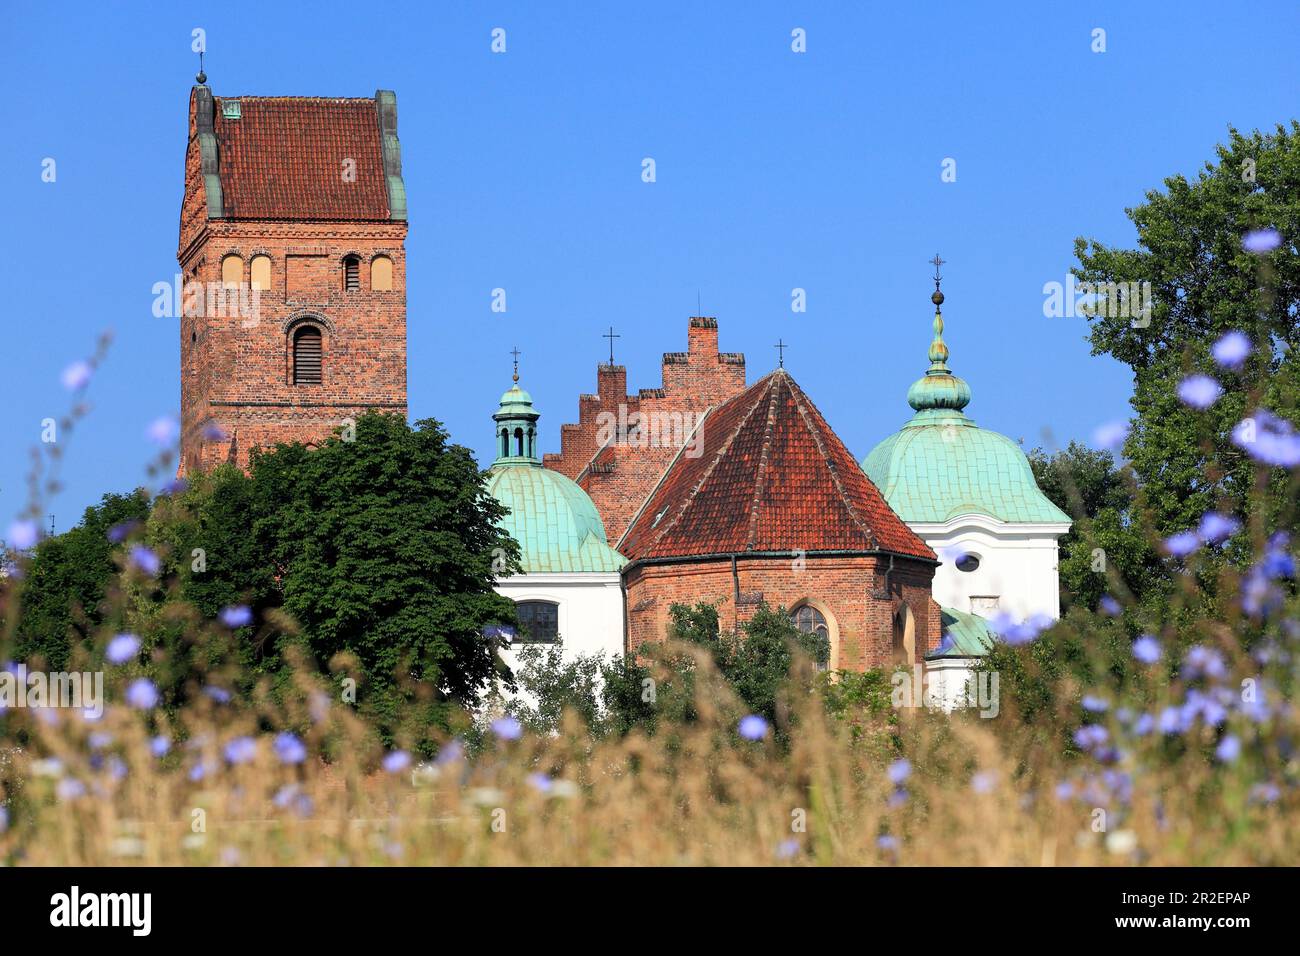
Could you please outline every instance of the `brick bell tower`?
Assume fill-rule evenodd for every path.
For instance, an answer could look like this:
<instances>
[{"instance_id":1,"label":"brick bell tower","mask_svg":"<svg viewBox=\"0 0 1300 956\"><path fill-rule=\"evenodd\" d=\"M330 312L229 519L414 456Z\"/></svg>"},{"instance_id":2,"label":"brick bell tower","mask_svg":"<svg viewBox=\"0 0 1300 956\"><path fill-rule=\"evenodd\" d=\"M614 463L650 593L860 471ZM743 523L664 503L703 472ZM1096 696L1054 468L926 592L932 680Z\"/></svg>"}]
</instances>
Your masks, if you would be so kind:
<instances>
[{"instance_id":1,"label":"brick bell tower","mask_svg":"<svg viewBox=\"0 0 1300 956\"><path fill-rule=\"evenodd\" d=\"M179 241L182 435L179 474L205 470L227 460L246 468L251 450L286 442L314 443L369 409L406 414L406 349L405 244L407 217L394 92L380 90L371 98L270 97L215 97L201 71L191 92Z\"/></svg>"}]
</instances>

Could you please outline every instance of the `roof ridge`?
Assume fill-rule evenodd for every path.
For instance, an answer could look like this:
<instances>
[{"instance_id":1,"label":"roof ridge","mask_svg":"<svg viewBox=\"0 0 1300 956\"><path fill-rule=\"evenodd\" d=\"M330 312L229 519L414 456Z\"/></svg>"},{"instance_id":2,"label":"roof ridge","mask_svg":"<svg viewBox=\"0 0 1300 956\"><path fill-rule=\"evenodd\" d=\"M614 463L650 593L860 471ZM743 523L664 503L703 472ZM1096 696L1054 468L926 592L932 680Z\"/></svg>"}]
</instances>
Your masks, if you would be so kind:
<instances>
[{"instance_id":1,"label":"roof ridge","mask_svg":"<svg viewBox=\"0 0 1300 956\"><path fill-rule=\"evenodd\" d=\"M873 527L863 519L845 489L839 472L828 453L821 432L809 419L809 412L804 403L808 404L829 431L829 425L824 418L803 392L795 386L791 391L796 407L809 430L820 453L822 461L826 464L837 492L847 511L854 522L870 542L873 549L879 550L880 544L879 539Z\"/></svg>"},{"instance_id":2,"label":"roof ridge","mask_svg":"<svg viewBox=\"0 0 1300 956\"><path fill-rule=\"evenodd\" d=\"M697 483L685 496L677 512L658 532L652 540L650 546L657 545L667 531L678 523L695 499L699 492L713 475L719 463L731 446L736 436L743 428L761 403L761 395L756 395L752 406L731 429L725 440L719 445L712 459ZM745 391L716 407L719 412L729 404L745 396L749 390ZM652 497L647 497L646 506L650 503ZM665 477L671 470L671 466L665 472ZM756 390L761 381L752 387ZM674 465L680 456L680 451L679 456L674 458Z\"/></svg>"},{"instance_id":3,"label":"roof ridge","mask_svg":"<svg viewBox=\"0 0 1300 956\"><path fill-rule=\"evenodd\" d=\"M747 540L748 549L753 551L757 537L761 497L769 466L777 399L779 394L779 384L782 377L777 378L774 383L776 387L769 388L768 411L758 465L755 471L755 481L750 507L750 519Z\"/></svg>"}]
</instances>

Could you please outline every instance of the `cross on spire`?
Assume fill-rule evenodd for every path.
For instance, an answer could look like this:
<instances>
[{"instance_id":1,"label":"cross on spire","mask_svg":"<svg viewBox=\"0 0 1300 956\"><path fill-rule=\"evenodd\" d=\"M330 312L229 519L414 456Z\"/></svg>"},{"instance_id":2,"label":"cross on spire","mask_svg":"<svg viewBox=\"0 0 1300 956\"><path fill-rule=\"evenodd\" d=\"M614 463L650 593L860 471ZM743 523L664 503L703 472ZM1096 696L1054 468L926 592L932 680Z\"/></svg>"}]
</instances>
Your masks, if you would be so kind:
<instances>
[{"instance_id":1,"label":"cross on spire","mask_svg":"<svg viewBox=\"0 0 1300 956\"><path fill-rule=\"evenodd\" d=\"M945 263L936 252L935 256L932 260L928 260L935 266L935 277L936 287L937 287L942 278L940 268Z\"/></svg>"},{"instance_id":2,"label":"cross on spire","mask_svg":"<svg viewBox=\"0 0 1300 956\"><path fill-rule=\"evenodd\" d=\"M510 354L512 354L514 363L514 369L513 380L516 384L519 380L518 371L518 360L520 353L516 346L511 350Z\"/></svg>"},{"instance_id":3,"label":"cross on spire","mask_svg":"<svg viewBox=\"0 0 1300 956\"><path fill-rule=\"evenodd\" d=\"M774 347L778 349L779 357L779 367L783 369L783 353L785 348L790 347L783 342L783 339L779 339L777 344Z\"/></svg>"},{"instance_id":4,"label":"cross on spire","mask_svg":"<svg viewBox=\"0 0 1300 956\"><path fill-rule=\"evenodd\" d=\"M609 339L609 348L610 350L609 365L614 365L614 339L621 337L621 335L614 333L613 325L610 325L608 333L602 334L602 337Z\"/></svg>"}]
</instances>

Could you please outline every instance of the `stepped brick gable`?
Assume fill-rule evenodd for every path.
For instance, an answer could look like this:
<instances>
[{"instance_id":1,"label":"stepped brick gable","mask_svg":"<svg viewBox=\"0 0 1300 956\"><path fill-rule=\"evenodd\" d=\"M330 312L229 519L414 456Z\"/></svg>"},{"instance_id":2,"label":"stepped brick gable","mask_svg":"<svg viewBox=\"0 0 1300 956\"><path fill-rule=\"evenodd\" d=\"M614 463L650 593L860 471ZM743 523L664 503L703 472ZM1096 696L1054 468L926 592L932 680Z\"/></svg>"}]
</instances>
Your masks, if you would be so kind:
<instances>
[{"instance_id":1,"label":"stepped brick gable","mask_svg":"<svg viewBox=\"0 0 1300 956\"><path fill-rule=\"evenodd\" d=\"M293 440L315 444L368 409L406 413L405 241L407 226L394 94L380 90L373 98L217 97L202 83L192 89L178 253L183 294L174 306L180 315L182 428L180 473L206 469L226 460L246 467L251 450Z\"/></svg>"},{"instance_id":2,"label":"stepped brick gable","mask_svg":"<svg viewBox=\"0 0 1300 956\"><path fill-rule=\"evenodd\" d=\"M545 455L543 464L575 480L590 496L600 510L611 543L616 542L706 410L739 394L745 387L745 356L718 351L718 328L716 318L699 316L690 318L687 351L662 355L662 387L628 394L625 366L606 364L598 366L597 393L579 396L579 422L561 426L561 453Z\"/></svg>"},{"instance_id":3,"label":"stepped brick gable","mask_svg":"<svg viewBox=\"0 0 1300 956\"><path fill-rule=\"evenodd\" d=\"M624 572L627 593L629 649L666 635L668 609L673 603L718 602L724 624L735 627L749 618L760 601L792 610L808 604L826 619L832 643L831 667L860 670L901 660L918 661L940 641L940 612L929 593L937 557L893 512L818 411L788 373L779 369L707 414L699 426L701 455L678 454L631 522L617 547L630 561Z\"/></svg>"}]
</instances>

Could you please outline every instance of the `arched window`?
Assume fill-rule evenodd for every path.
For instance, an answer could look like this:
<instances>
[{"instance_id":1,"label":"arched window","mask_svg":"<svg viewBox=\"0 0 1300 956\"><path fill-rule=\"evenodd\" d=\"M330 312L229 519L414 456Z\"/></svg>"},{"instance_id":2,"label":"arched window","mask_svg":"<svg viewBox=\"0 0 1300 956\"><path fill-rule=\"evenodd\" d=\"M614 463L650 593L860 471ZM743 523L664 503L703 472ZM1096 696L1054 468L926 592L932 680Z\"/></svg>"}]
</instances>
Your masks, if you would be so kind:
<instances>
[{"instance_id":1,"label":"arched window","mask_svg":"<svg viewBox=\"0 0 1300 956\"><path fill-rule=\"evenodd\" d=\"M243 260L239 255L232 254L224 256L221 263L222 284L226 286L239 286L243 281Z\"/></svg>"},{"instance_id":2,"label":"arched window","mask_svg":"<svg viewBox=\"0 0 1300 956\"><path fill-rule=\"evenodd\" d=\"M913 614L908 604L900 602L893 613L892 642L893 664L913 664L916 660L915 631L915 623Z\"/></svg>"},{"instance_id":3,"label":"arched window","mask_svg":"<svg viewBox=\"0 0 1300 956\"><path fill-rule=\"evenodd\" d=\"M530 427L527 432L527 453L528 457L536 457L535 444L535 429Z\"/></svg>"},{"instance_id":4,"label":"arched window","mask_svg":"<svg viewBox=\"0 0 1300 956\"><path fill-rule=\"evenodd\" d=\"M824 653L815 661L817 670L824 671L829 670L832 654L832 642L831 630L826 618L818 609L809 604L805 604L795 608L791 613L791 618L797 629L803 633L814 634L824 639Z\"/></svg>"},{"instance_id":5,"label":"arched window","mask_svg":"<svg viewBox=\"0 0 1300 956\"><path fill-rule=\"evenodd\" d=\"M380 255L374 258L371 263L371 280L370 287L372 291L392 291L393 268L391 259L386 256Z\"/></svg>"},{"instance_id":6,"label":"arched window","mask_svg":"<svg viewBox=\"0 0 1300 956\"><path fill-rule=\"evenodd\" d=\"M345 291L360 291L360 262L358 257L354 255L349 255L343 260L344 272L344 287Z\"/></svg>"},{"instance_id":7,"label":"arched window","mask_svg":"<svg viewBox=\"0 0 1300 956\"><path fill-rule=\"evenodd\" d=\"M269 291L271 284L271 258L266 255L256 255L251 259L250 278L251 288L263 291Z\"/></svg>"},{"instance_id":8,"label":"arched window","mask_svg":"<svg viewBox=\"0 0 1300 956\"><path fill-rule=\"evenodd\" d=\"M522 428L516 427L514 434L516 445L516 451L515 453L517 457L523 457L524 439Z\"/></svg>"},{"instance_id":9,"label":"arched window","mask_svg":"<svg viewBox=\"0 0 1300 956\"><path fill-rule=\"evenodd\" d=\"M558 604L548 601L530 600L518 602L516 606L520 628L519 641L526 643L555 643L558 639Z\"/></svg>"},{"instance_id":10,"label":"arched window","mask_svg":"<svg viewBox=\"0 0 1300 956\"><path fill-rule=\"evenodd\" d=\"M293 381L294 385L317 384L322 383L322 335L320 330L313 326L302 326L293 333Z\"/></svg>"},{"instance_id":11,"label":"arched window","mask_svg":"<svg viewBox=\"0 0 1300 956\"><path fill-rule=\"evenodd\" d=\"M501 441L500 450L500 457L509 457L509 435L508 430L503 428L500 434Z\"/></svg>"}]
</instances>

